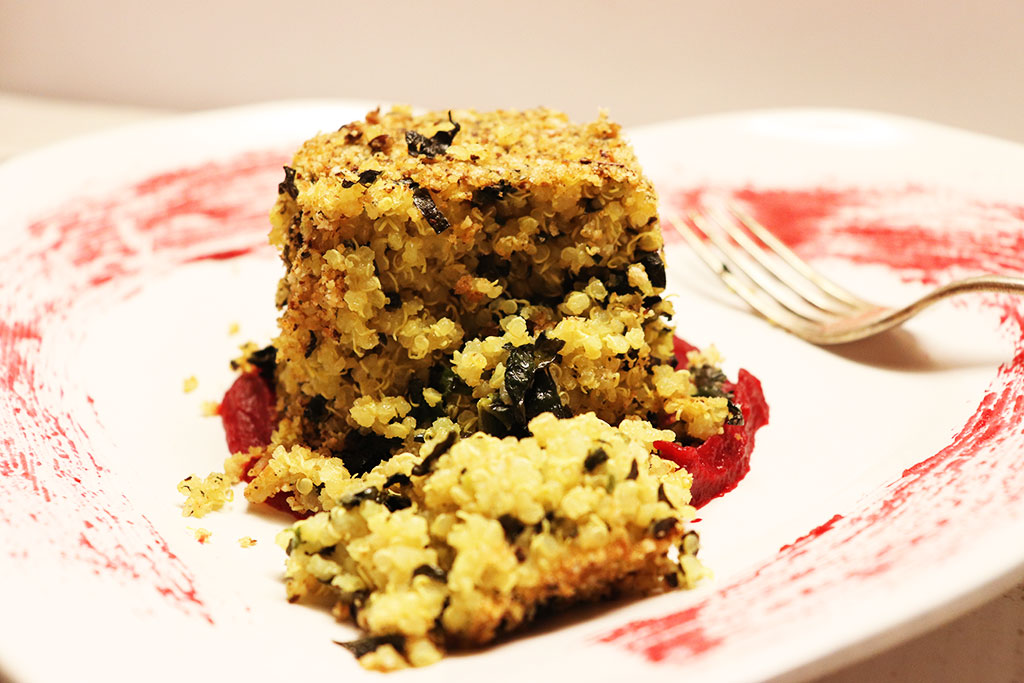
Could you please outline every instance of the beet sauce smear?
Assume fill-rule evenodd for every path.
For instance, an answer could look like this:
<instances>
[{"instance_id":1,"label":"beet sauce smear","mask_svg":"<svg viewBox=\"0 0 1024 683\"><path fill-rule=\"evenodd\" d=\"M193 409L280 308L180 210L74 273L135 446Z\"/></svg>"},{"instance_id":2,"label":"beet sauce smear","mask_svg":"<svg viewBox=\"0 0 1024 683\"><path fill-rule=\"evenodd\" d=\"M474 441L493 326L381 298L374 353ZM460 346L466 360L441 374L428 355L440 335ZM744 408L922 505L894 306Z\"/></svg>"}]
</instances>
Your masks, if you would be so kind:
<instances>
[{"instance_id":1,"label":"beet sauce smear","mask_svg":"<svg viewBox=\"0 0 1024 683\"><path fill-rule=\"evenodd\" d=\"M749 470L749 462L757 430L768 422L769 411L758 379L742 368L735 383L727 383L722 387L733 394L733 400L742 410L744 424L723 426L723 432L696 446L657 440L654 445L660 456L685 468L693 477L691 504L698 508L715 498L733 489ZM276 422L274 390L260 372L254 371L240 375L226 393L219 409L229 450L233 453L268 444ZM675 354L680 364L685 367L687 353L695 348L683 339L675 338Z\"/></svg>"},{"instance_id":2,"label":"beet sauce smear","mask_svg":"<svg viewBox=\"0 0 1024 683\"><path fill-rule=\"evenodd\" d=\"M222 419L227 445L231 453L246 451L252 447L270 444L271 435L276 422L275 399L273 390L257 370L240 375L225 394L218 411Z\"/></svg>"},{"instance_id":3,"label":"beet sauce smear","mask_svg":"<svg viewBox=\"0 0 1024 683\"><path fill-rule=\"evenodd\" d=\"M757 430L768 423L769 411L759 380L745 369L740 369L735 383L725 383L722 389L733 394L733 402L742 409L743 425L724 425L722 433L711 437L698 446L684 445L676 442L656 441L654 445L659 454L685 468L693 477L691 506L699 508L711 500L732 490L749 470L750 455L753 449ZM687 367L686 354L697 348L677 336L674 340L674 352L680 366Z\"/></svg>"}]
</instances>

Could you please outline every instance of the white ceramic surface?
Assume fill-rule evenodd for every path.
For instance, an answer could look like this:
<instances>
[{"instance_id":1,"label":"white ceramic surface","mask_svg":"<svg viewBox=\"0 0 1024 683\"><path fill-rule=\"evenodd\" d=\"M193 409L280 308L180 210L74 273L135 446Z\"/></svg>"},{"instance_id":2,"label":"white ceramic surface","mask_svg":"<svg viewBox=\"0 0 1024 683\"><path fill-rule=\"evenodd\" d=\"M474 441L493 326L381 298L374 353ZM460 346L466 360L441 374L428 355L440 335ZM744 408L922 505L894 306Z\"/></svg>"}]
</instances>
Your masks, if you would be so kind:
<instances>
[{"instance_id":1,"label":"white ceramic surface","mask_svg":"<svg viewBox=\"0 0 1024 683\"><path fill-rule=\"evenodd\" d=\"M200 521L181 518L176 484L184 475L217 469L225 453L219 423L200 416L200 401L217 399L232 379L227 363L243 340L267 340L274 327L272 296L280 268L265 242L265 220L287 152L304 137L361 115L363 104L306 102L254 107L144 124L55 146L0 166L6 213L0 301L0 540L4 541L0 669L17 680L170 680L195 673L284 678L305 667L357 678L366 674L332 641L354 634L323 612L285 603L280 578L283 555L272 543L283 517L247 512L241 502ZM1021 451L1018 356L1023 343L1015 301L986 295L944 304L889 338L832 351L806 346L748 314L669 234L668 260L681 334L697 344L717 343L733 373L741 364L761 378L773 415L758 437L751 473L735 491L701 510L702 555L717 579L695 591L591 610L478 653L452 656L436 666L399 675L431 680L472 675L503 679L579 675L608 680L637 675L658 679L751 680L806 676L937 623L1010 585L1024 566ZM920 292L930 283L990 267L1016 269L1024 218L1013 182L1024 172L1024 150L1015 145L909 120L847 111L771 111L683 121L632 131L636 149L670 209L732 195L767 216L791 215L790 238L816 263L863 294L896 301ZM210 543L198 544L189 528L211 529ZM200 380L196 392L183 394L182 381L192 374ZM258 539L254 548L238 547L243 534ZM812 223L814 235L792 231Z\"/></svg>"}]
</instances>

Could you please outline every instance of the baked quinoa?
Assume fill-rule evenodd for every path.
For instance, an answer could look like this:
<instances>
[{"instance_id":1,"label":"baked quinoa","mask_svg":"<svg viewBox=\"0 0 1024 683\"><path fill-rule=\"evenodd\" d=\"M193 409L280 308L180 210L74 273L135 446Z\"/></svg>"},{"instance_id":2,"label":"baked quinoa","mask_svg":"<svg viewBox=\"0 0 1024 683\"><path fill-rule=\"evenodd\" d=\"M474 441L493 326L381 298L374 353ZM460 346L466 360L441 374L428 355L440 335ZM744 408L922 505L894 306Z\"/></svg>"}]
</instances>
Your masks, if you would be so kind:
<instances>
[{"instance_id":1,"label":"baked quinoa","mask_svg":"<svg viewBox=\"0 0 1024 683\"><path fill-rule=\"evenodd\" d=\"M677 367L673 347L672 304L661 297L666 280L655 193L617 125L604 117L580 126L553 110L413 113L397 107L308 140L287 167L271 217L271 238L286 267L278 289L279 333L271 347L248 350L237 365L266 384L276 405L271 443L236 453L227 463L227 480L247 479L247 500L282 504L307 517L282 533L290 599L327 600L369 635L350 646L366 667L389 669L434 662L445 648L486 642L551 608L612 595L656 593L700 580L696 535L683 524L692 517L690 473L656 454L655 442L700 443L741 419L713 353L690 352L685 367ZM224 499L221 481L195 480L182 485L195 511Z\"/></svg>"},{"instance_id":2,"label":"baked quinoa","mask_svg":"<svg viewBox=\"0 0 1024 683\"><path fill-rule=\"evenodd\" d=\"M362 477L328 479L319 500L326 509L282 532L278 542L289 551L287 570L289 598L321 598L333 603L338 618L351 618L371 637L348 644L366 667L386 670L433 663L447 647L482 644L532 619L539 610L611 596L649 594L697 582L705 572L695 557L697 536L683 526L695 513L689 502L690 475L651 453L652 442L666 435L635 419L615 429L591 414L561 420L547 412L530 422L531 438L498 438L479 432L458 440L454 430L437 429L417 456L407 452L386 460ZM307 469L310 484L318 479L315 469Z\"/></svg>"},{"instance_id":3,"label":"baked quinoa","mask_svg":"<svg viewBox=\"0 0 1024 683\"><path fill-rule=\"evenodd\" d=\"M728 416L727 400L698 396L688 374L672 368L671 304L661 299L665 276L655 194L616 124L603 117L582 127L549 110L479 114L467 111L414 115L398 108L311 139L296 154L271 215L271 240L279 249L286 268L278 293L280 335L274 340L279 424L274 443L305 446L326 456L339 457L351 474L363 474L383 458L411 445L436 418L448 417L466 434L482 429L492 434L525 436L529 418L547 410L561 417L589 412L612 424L626 417L668 414L698 439L714 434ZM247 494L256 501L281 489L284 482L256 480Z\"/></svg>"}]
</instances>

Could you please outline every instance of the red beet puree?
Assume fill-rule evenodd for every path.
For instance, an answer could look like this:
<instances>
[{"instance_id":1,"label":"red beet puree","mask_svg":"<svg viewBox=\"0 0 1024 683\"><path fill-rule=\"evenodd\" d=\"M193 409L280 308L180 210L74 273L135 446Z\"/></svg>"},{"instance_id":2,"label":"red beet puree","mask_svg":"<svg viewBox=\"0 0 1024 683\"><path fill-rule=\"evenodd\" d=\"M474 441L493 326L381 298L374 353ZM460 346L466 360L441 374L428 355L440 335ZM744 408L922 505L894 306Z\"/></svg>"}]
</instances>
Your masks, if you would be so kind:
<instances>
[{"instance_id":1,"label":"red beet puree","mask_svg":"<svg viewBox=\"0 0 1024 683\"><path fill-rule=\"evenodd\" d=\"M231 453L243 452L254 446L264 446L269 444L276 420L275 398L274 393L260 373L255 371L240 375L227 391L219 408L228 447Z\"/></svg>"},{"instance_id":2,"label":"red beet puree","mask_svg":"<svg viewBox=\"0 0 1024 683\"><path fill-rule=\"evenodd\" d=\"M744 419L743 425L725 425L722 433L711 437L700 445L690 446L674 442L658 441L653 443L661 456L683 466L695 478L691 489L692 499L691 504L699 508L711 500L733 489L749 470L750 454L754 446L756 430L768 423L769 410L764 398L759 380L747 371L740 369L736 382L723 385L723 389L733 392L733 401L741 408ZM683 340L675 337L675 352L681 368L686 366L686 353L696 348Z\"/></svg>"}]
</instances>

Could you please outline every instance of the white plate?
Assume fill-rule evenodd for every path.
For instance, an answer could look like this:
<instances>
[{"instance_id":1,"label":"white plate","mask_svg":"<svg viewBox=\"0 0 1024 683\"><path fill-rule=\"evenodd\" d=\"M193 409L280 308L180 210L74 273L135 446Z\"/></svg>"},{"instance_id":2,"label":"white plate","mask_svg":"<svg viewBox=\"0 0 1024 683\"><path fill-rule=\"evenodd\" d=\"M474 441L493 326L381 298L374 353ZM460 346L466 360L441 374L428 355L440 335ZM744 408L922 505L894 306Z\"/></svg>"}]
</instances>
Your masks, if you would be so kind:
<instances>
[{"instance_id":1,"label":"white plate","mask_svg":"<svg viewBox=\"0 0 1024 683\"><path fill-rule=\"evenodd\" d=\"M272 542L282 517L247 512L241 500L202 520L183 519L175 484L185 475L218 469L226 451L218 421L199 417L202 400L217 400L232 379L227 363L244 340L266 341L274 329L273 291L281 268L265 243L266 217L290 151L304 138L358 117L369 107L358 103L305 102L244 108L136 126L42 150L0 166L4 211L0 298L0 671L16 680L176 680L225 676L283 680L304 673L369 677L333 640L354 636L322 610L286 604L281 580L283 554ZM943 304L886 338L830 350L805 345L747 313L669 234L670 287L677 292L677 322L683 336L700 345L717 342L733 373L741 364L762 378L772 422L760 432L750 474L736 490L701 510L702 555L717 577L699 590L582 611L480 652L450 656L436 666L395 675L423 680L584 676L592 680L754 680L815 674L951 617L1009 585L1024 569L1023 311L1016 300L982 294ZM798 110L750 113L681 121L634 131L633 140L668 209L731 196L745 202L817 264L865 296L900 302L936 282L983 270L1024 271L1024 211L1019 198L1024 149L1012 144L910 120L855 112ZM197 543L190 528L212 530L208 544ZM193 374L200 388L186 395L181 384ZM241 535L258 539L254 548L239 547Z\"/></svg>"}]
</instances>

